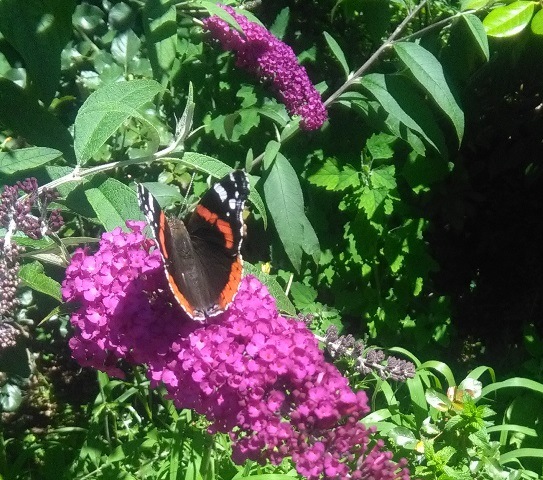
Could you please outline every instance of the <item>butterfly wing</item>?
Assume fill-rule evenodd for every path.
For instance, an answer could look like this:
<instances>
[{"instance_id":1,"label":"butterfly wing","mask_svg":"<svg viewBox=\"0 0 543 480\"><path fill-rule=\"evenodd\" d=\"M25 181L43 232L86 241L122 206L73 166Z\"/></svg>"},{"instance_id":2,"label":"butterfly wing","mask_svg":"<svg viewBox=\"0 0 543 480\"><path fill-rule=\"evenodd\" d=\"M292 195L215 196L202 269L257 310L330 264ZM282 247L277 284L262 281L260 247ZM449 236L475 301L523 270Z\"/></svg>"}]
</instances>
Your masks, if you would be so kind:
<instances>
[{"instance_id":1,"label":"butterfly wing","mask_svg":"<svg viewBox=\"0 0 543 480\"><path fill-rule=\"evenodd\" d=\"M179 219L167 219L155 198L142 185L138 185L138 198L142 209L153 232L163 259L167 280L175 298L188 315L195 320L202 321L207 317L217 315L226 309L236 295L242 276L242 261L240 250L243 237L243 211L250 187L246 175L243 171L234 171L214 185L203 197L190 217L187 226Z\"/></svg>"},{"instance_id":2,"label":"butterfly wing","mask_svg":"<svg viewBox=\"0 0 543 480\"><path fill-rule=\"evenodd\" d=\"M198 317L197 308L201 306L202 302L194 296L194 291L202 290L198 266L189 234L183 222L178 219L167 219L162 209L152 194L142 185L138 183L138 201L156 240L157 245L162 258L166 277L170 288L176 300L186 313L192 318Z\"/></svg>"},{"instance_id":3,"label":"butterfly wing","mask_svg":"<svg viewBox=\"0 0 543 480\"><path fill-rule=\"evenodd\" d=\"M249 191L249 184L247 176L244 171L236 170L225 177L214 185L202 198L187 223L187 227L196 255L202 266L202 271L206 278L206 283L210 296L213 300L213 304L206 308L205 316L212 316L224 311L232 301L239 287L243 272L241 250L244 230L243 212Z\"/></svg>"}]
</instances>

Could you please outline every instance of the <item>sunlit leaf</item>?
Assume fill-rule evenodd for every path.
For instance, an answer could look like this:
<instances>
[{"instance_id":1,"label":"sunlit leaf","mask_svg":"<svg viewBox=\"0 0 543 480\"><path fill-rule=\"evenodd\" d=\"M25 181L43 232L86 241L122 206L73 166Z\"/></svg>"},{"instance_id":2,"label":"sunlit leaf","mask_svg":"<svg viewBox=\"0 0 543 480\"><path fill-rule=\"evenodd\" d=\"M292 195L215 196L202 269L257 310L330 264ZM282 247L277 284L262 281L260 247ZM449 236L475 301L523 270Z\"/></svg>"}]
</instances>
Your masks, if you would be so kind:
<instances>
[{"instance_id":1,"label":"sunlit leaf","mask_svg":"<svg viewBox=\"0 0 543 480\"><path fill-rule=\"evenodd\" d=\"M153 99L163 89L160 84L152 80L139 79L128 82L121 82L105 85L90 95L80 109L76 118L74 127L75 151L79 163L83 163L95 155L102 146L120 127L128 118L135 117L140 118L143 122L147 122L137 110Z\"/></svg>"},{"instance_id":2,"label":"sunlit leaf","mask_svg":"<svg viewBox=\"0 0 543 480\"><path fill-rule=\"evenodd\" d=\"M411 73L416 80L454 125L459 143L462 140L464 131L464 114L449 86L445 77L442 66L432 53L415 43L400 42L393 45L398 56Z\"/></svg>"},{"instance_id":3,"label":"sunlit leaf","mask_svg":"<svg viewBox=\"0 0 543 480\"><path fill-rule=\"evenodd\" d=\"M59 283L44 273L44 269L42 264L38 262L32 262L23 265L19 271L19 277L30 287L35 290L50 296L60 301L61 300L60 287Z\"/></svg>"},{"instance_id":4,"label":"sunlit leaf","mask_svg":"<svg viewBox=\"0 0 543 480\"><path fill-rule=\"evenodd\" d=\"M528 1L521 0L494 9L484 18L483 22L487 35L495 37L507 37L516 35L526 28L532 18L536 3Z\"/></svg>"},{"instance_id":5,"label":"sunlit leaf","mask_svg":"<svg viewBox=\"0 0 543 480\"><path fill-rule=\"evenodd\" d=\"M62 152L51 148L41 147L29 147L7 152L0 152L0 173L8 175L27 170L32 169L50 162L62 156Z\"/></svg>"},{"instance_id":6,"label":"sunlit leaf","mask_svg":"<svg viewBox=\"0 0 543 480\"><path fill-rule=\"evenodd\" d=\"M125 221L131 219L136 220L142 218L141 213L137 204L135 191L123 183L113 178L96 177L91 183L91 187L85 190L85 196L95 212L97 217L106 230L112 230L117 227L121 227L126 228Z\"/></svg>"}]
</instances>

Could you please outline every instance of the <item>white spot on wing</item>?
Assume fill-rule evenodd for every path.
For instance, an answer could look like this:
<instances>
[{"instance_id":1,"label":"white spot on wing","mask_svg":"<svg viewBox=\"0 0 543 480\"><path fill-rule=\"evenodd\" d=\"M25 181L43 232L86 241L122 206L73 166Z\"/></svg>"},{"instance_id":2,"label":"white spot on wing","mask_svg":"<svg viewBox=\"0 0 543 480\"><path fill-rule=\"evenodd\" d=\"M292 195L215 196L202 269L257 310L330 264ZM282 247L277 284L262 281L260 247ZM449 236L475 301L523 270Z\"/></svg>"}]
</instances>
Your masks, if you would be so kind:
<instances>
[{"instance_id":1,"label":"white spot on wing","mask_svg":"<svg viewBox=\"0 0 543 480\"><path fill-rule=\"evenodd\" d=\"M221 202L225 202L227 200L228 196L227 191L219 184L215 184L213 188L214 188L215 192L218 194L221 201Z\"/></svg>"}]
</instances>

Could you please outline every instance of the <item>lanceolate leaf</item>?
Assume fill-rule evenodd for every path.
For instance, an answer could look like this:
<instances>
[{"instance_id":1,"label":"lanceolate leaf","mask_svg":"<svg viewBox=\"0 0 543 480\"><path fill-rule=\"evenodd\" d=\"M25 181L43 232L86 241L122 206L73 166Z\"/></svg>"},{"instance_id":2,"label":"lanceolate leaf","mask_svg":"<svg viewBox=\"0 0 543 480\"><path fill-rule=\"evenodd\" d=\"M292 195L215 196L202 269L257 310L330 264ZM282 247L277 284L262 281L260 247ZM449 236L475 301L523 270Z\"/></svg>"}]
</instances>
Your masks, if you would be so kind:
<instances>
[{"instance_id":1,"label":"lanceolate leaf","mask_svg":"<svg viewBox=\"0 0 543 480\"><path fill-rule=\"evenodd\" d=\"M59 283L45 274L42 264L38 262L31 262L33 263L24 264L19 271L19 277L30 287L35 290L50 296L60 301L61 300L60 287Z\"/></svg>"},{"instance_id":2,"label":"lanceolate leaf","mask_svg":"<svg viewBox=\"0 0 543 480\"><path fill-rule=\"evenodd\" d=\"M444 75L442 66L436 58L427 50L417 44L408 42L401 42L394 45L395 50L398 56L420 85L434 101L450 120L454 126L459 142L461 142L464 131L464 114L457 102L448 85Z\"/></svg>"},{"instance_id":3,"label":"lanceolate leaf","mask_svg":"<svg viewBox=\"0 0 543 480\"><path fill-rule=\"evenodd\" d=\"M489 36L498 37L507 37L515 35L521 32L529 23L532 17L536 3L528 1L518 1L499 7L491 11L483 20L483 24Z\"/></svg>"},{"instance_id":4,"label":"lanceolate leaf","mask_svg":"<svg viewBox=\"0 0 543 480\"><path fill-rule=\"evenodd\" d=\"M280 39L282 39L286 31L288 24L290 16L290 11L289 7L284 7L279 13L269 31L275 36Z\"/></svg>"},{"instance_id":5,"label":"lanceolate leaf","mask_svg":"<svg viewBox=\"0 0 543 480\"><path fill-rule=\"evenodd\" d=\"M315 233L305 214L303 197L301 187L295 171L287 160L282 154L278 154L271 165L264 165L269 172L264 184L264 194L267 206L284 249L295 269L300 271L303 251L316 258L319 252L319 243Z\"/></svg>"},{"instance_id":6,"label":"lanceolate leaf","mask_svg":"<svg viewBox=\"0 0 543 480\"><path fill-rule=\"evenodd\" d=\"M53 160L62 156L62 152L51 148L41 147L31 147L7 152L0 152L0 173L9 175L26 170L32 169L45 164Z\"/></svg>"},{"instance_id":7,"label":"lanceolate leaf","mask_svg":"<svg viewBox=\"0 0 543 480\"><path fill-rule=\"evenodd\" d=\"M361 78L361 84L371 92L389 115L421 136L442 155L446 155L446 148L442 133L436 126L435 118L408 78L401 76L394 75L370 74Z\"/></svg>"},{"instance_id":8,"label":"lanceolate leaf","mask_svg":"<svg viewBox=\"0 0 543 480\"><path fill-rule=\"evenodd\" d=\"M344 54L341 48L335 39L331 35L326 32L323 32L327 43L335 57L340 64L344 72L346 79L349 75L350 71Z\"/></svg>"},{"instance_id":9,"label":"lanceolate leaf","mask_svg":"<svg viewBox=\"0 0 543 480\"><path fill-rule=\"evenodd\" d=\"M85 196L95 212L97 217L106 230L112 230L119 226L124 228L126 219L138 219L143 218L137 205L135 192L131 188L119 181L113 178L106 178L104 181L102 176L96 176L92 182L92 187L85 190Z\"/></svg>"},{"instance_id":10,"label":"lanceolate leaf","mask_svg":"<svg viewBox=\"0 0 543 480\"><path fill-rule=\"evenodd\" d=\"M539 10L534 16L531 22L531 29L534 34L539 35L543 35L543 10Z\"/></svg>"},{"instance_id":11,"label":"lanceolate leaf","mask_svg":"<svg viewBox=\"0 0 543 480\"><path fill-rule=\"evenodd\" d=\"M139 79L128 82L114 83L101 88L89 96L79 111L75 121L74 130L76 156L79 163L84 163L94 155L117 129L130 117L141 117L137 110L152 100L154 96L163 90L160 84L152 80Z\"/></svg>"},{"instance_id":12,"label":"lanceolate leaf","mask_svg":"<svg viewBox=\"0 0 543 480\"><path fill-rule=\"evenodd\" d=\"M472 35L472 37L487 62L490 56L488 40L483 23L481 21L478 17L472 14L466 14L461 16L462 20L468 28Z\"/></svg>"}]
</instances>

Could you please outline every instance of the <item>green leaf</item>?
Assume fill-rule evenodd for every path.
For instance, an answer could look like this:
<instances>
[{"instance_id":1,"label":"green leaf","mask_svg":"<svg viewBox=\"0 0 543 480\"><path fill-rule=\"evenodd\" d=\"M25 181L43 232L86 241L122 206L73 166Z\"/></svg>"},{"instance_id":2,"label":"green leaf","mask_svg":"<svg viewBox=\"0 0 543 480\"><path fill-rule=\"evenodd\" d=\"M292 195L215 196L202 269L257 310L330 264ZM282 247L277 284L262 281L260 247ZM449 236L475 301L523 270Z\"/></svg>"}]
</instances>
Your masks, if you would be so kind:
<instances>
[{"instance_id":1,"label":"green leaf","mask_svg":"<svg viewBox=\"0 0 543 480\"><path fill-rule=\"evenodd\" d=\"M218 17L224 21L232 28L236 30L241 33L244 33L237 21L231 15L218 5L210 1L201 1L200 5L210 13L210 15ZM237 11L235 13L241 13L243 12Z\"/></svg>"},{"instance_id":2,"label":"green leaf","mask_svg":"<svg viewBox=\"0 0 543 480\"><path fill-rule=\"evenodd\" d=\"M251 188L249 194L249 201L254 208L258 211L262 218L263 224L264 229L267 229L268 221L266 208L263 199L258 191L255 187L257 181L257 177L250 175L249 176Z\"/></svg>"},{"instance_id":3,"label":"green leaf","mask_svg":"<svg viewBox=\"0 0 543 480\"><path fill-rule=\"evenodd\" d=\"M460 17L461 19L468 28L474 41L477 45L478 49L487 62L489 60L490 56L488 40L484 26L480 19L476 16L472 14L465 14Z\"/></svg>"},{"instance_id":4,"label":"green leaf","mask_svg":"<svg viewBox=\"0 0 543 480\"><path fill-rule=\"evenodd\" d=\"M315 305L317 298L317 291L313 287L303 284L299 282L293 282L290 291L293 301L296 307L300 310L308 309L314 311Z\"/></svg>"},{"instance_id":5,"label":"green leaf","mask_svg":"<svg viewBox=\"0 0 543 480\"><path fill-rule=\"evenodd\" d=\"M315 174L311 175L308 179L313 185L324 187L328 190L342 191L351 187L356 187L360 184L359 173L355 169L348 165L346 165L341 171L337 166L337 162L332 159L327 159L324 164Z\"/></svg>"},{"instance_id":6,"label":"green leaf","mask_svg":"<svg viewBox=\"0 0 543 480\"><path fill-rule=\"evenodd\" d=\"M543 394L543 384L526 378L519 377L515 377L506 380L488 385L483 388L482 392L482 396L485 397L491 392L505 388L509 388L524 389L531 390L539 394Z\"/></svg>"},{"instance_id":7,"label":"green leaf","mask_svg":"<svg viewBox=\"0 0 543 480\"><path fill-rule=\"evenodd\" d=\"M279 39L283 39L289 21L290 11L289 7L285 7L280 11L271 27L270 28L270 32Z\"/></svg>"},{"instance_id":8,"label":"green leaf","mask_svg":"<svg viewBox=\"0 0 543 480\"><path fill-rule=\"evenodd\" d=\"M488 427L487 430L488 433L499 432L505 432L513 434L516 433L520 433L520 434L532 437L538 437L537 431L533 428L527 427L522 425L514 424L505 424L503 425L496 425Z\"/></svg>"},{"instance_id":9,"label":"green leaf","mask_svg":"<svg viewBox=\"0 0 543 480\"><path fill-rule=\"evenodd\" d=\"M74 155L72 144L72 136L64 125L52 114L40 105L37 100L11 81L0 77L0 123L24 137L30 143L38 146L49 147L61 151L68 161L73 161Z\"/></svg>"},{"instance_id":10,"label":"green leaf","mask_svg":"<svg viewBox=\"0 0 543 480\"><path fill-rule=\"evenodd\" d=\"M170 72L174 61L176 57L177 41L177 32L176 11L175 6L168 0L147 0L144 5L142 13L147 49L155 78L160 80Z\"/></svg>"},{"instance_id":11,"label":"green leaf","mask_svg":"<svg viewBox=\"0 0 543 480\"><path fill-rule=\"evenodd\" d=\"M334 38L328 33L325 31L323 32L326 41L329 47L336 59L339 63L343 69L346 79L349 77L350 71L344 54L340 46Z\"/></svg>"},{"instance_id":12,"label":"green leaf","mask_svg":"<svg viewBox=\"0 0 543 480\"><path fill-rule=\"evenodd\" d=\"M373 134L366 142L366 146L373 160L386 160L392 158L394 154L394 150L391 146L396 140L395 136L384 133L380 133L378 134Z\"/></svg>"},{"instance_id":13,"label":"green leaf","mask_svg":"<svg viewBox=\"0 0 543 480\"><path fill-rule=\"evenodd\" d=\"M267 288L276 301L278 310L292 316L296 316L296 309L285 293L280 284L276 281L275 277L265 273L259 268L245 261L243 266L245 273L257 277Z\"/></svg>"},{"instance_id":14,"label":"green leaf","mask_svg":"<svg viewBox=\"0 0 543 480\"><path fill-rule=\"evenodd\" d=\"M539 35L543 35L543 10L539 10L533 17L530 26L531 24L531 29L534 34Z\"/></svg>"},{"instance_id":15,"label":"green leaf","mask_svg":"<svg viewBox=\"0 0 543 480\"><path fill-rule=\"evenodd\" d=\"M105 13L98 6L92 5L88 2L81 2L75 9L73 16L73 25L86 33L91 33L98 28L105 25L103 18Z\"/></svg>"},{"instance_id":16,"label":"green leaf","mask_svg":"<svg viewBox=\"0 0 543 480\"><path fill-rule=\"evenodd\" d=\"M397 445L406 448L410 450L414 450L416 446L418 441L414 434L409 430L407 428L398 426L392 429L388 433L388 437Z\"/></svg>"},{"instance_id":17,"label":"green leaf","mask_svg":"<svg viewBox=\"0 0 543 480\"><path fill-rule=\"evenodd\" d=\"M162 208L171 205L175 202L183 200L178 188L174 186L158 182L143 182L142 184L153 196L158 202Z\"/></svg>"},{"instance_id":18,"label":"green leaf","mask_svg":"<svg viewBox=\"0 0 543 480\"><path fill-rule=\"evenodd\" d=\"M43 293L61 301L60 284L56 281L45 274L44 269L42 264L38 262L31 262L33 263L24 264L19 271L19 276L28 286L37 291Z\"/></svg>"},{"instance_id":19,"label":"green leaf","mask_svg":"<svg viewBox=\"0 0 543 480\"><path fill-rule=\"evenodd\" d=\"M4 412L13 412L17 411L23 400L23 395L20 388L16 385L11 383L4 383L0 388L0 409Z\"/></svg>"},{"instance_id":20,"label":"green leaf","mask_svg":"<svg viewBox=\"0 0 543 480\"><path fill-rule=\"evenodd\" d=\"M102 87L89 96L80 109L76 118L74 127L75 147L76 156L79 163L82 164L92 157L120 127L129 117L137 117L147 123L138 110L164 89L156 82L152 80L139 79L128 82L113 83Z\"/></svg>"},{"instance_id":21,"label":"green leaf","mask_svg":"<svg viewBox=\"0 0 543 480\"><path fill-rule=\"evenodd\" d=\"M382 188L386 190L392 190L396 188L395 169L394 165L385 165L372 170L370 174L371 183L373 188Z\"/></svg>"},{"instance_id":22,"label":"green leaf","mask_svg":"<svg viewBox=\"0 0 543 480\"><path fill-rule=\"evenodd\" d=\"M493 10L484 18L483 22L487 35L494 37L508 37L516 35L526 28L532 17L536 3L528 1L521 0L497 8Z\"/></svg>"},{"instance_id":23,"label":"green leaf","mask_svg":"<svg viewBox=\"0 0 543 480\"><path fill-rule=\"evenodd\" d=\"M106 230L110 231L117 227L126 228L125 220L129 219L138 219L142 218L136 200L136 195L133 189L113 178L105 178L102 176L96 176L90 184L90 187L84 192L97 217Z\"/></svg>"},{"instance_id":24,"label":"green leaf","mask_svg":"<svg viewBox=\"0 0 543 480\"><path fill-rule=\"evenodd\" d=\"M281 147L280 143L274 140L272 140L267 143L264 153L263 161L265 165L270 165L276 157L279 152Z\"/></svg>"},{"instance_id":25,"label":"green leaf","mask_svg":"<svg viewBox=\"0 0 543 480\"><path fill-rule=\"evenodd\" d=\"M415 421L417 425L421 425L427 415L426 401L424 393L424 387L423 383L422 376L417 373L414 378L408 378L406 383L408 387L410 395L409 394L412 411L414 411Z\"/></svg>"},{"instance_id":26,"label":"green leaf","mask_svg":"<svg viewBox=\"0 0 543 480\"><path fill-rule=\"evenodd\" d=\"M368 219L371 219L377 210L380 205L385 201L388 196L388 193L386 189L378 188L370 188L368 187L363 189L362 193L359 198L359 207L363 209L366 213Z\"/></svg>"},{"instance_id":27,"label":"green leaf","mask_svg":"<svg viewBox=\"0 0 543 480\"><path fill-rule=\"evenodd\" d=\"M313 256L316 262L319 251L319 243L314 230L305 214L302 190L296 173L288 161L282 154L278 154L274 161L269 165L264 165L269 173L264 184L264 195L268 209L284 249L292 264L297 271L301 269L302 251Z\"/></svg>"},{"instance_id":28,"label":"green leaf","mask_svg":"<svg viewBox=\"0 0 543 480\"><path fill-rule=\"evenodd\" d=\"M49 105L58 87L61 71L61 52L71 38L72 30L72 14L75 8L75 0L26 0L22 2L18 0L1 0L0 5L0 30L5 38L23 58L29 81L29 91L42 100L45 105Z\"/></svg>"},{"instance_id":29,"label":"green leaf","mask_svg":"<svg viewBox=\"0 0 543 480\"><path fill-rule=\"evenodd\" d=\"M230 173L232 171L232 167L217 159L206 155L194 152L187 152L179 159L171 159L184 164L198 171L214 177L215 178L219 179Z\"/></svg>"},{"instance_id":30,"label":"green leaf","mask_svg":"<svg viewBox=\"0 0 543 480\"><path fill-rule=\"evenodd\" d=\"M361 79L360 83L372 93L387 113L399 122L420 135L442 155L446 156L446 148L442 133L436 126L436 121L423 99L412 86L407 77L377 74L368 74Z\"/></svg>"},{"instance_id":31,"label":"green leaf","mask_svg":"<svg viewBox=\"0 0 543 480\"><path fill-rule=\"evenodd\" d=\"M535 458L543 459L543 449L531 448L521 448L512 451L500 454L500 464L502 465L511 462L519 463L519 458L528 458L537 459Z\"/></svg>"},{"instance_id":32,"label":"green leaf","mask_svg":"<svg viewBox=\"0 0 543 480\"><path fill-rule=\"evenodd\" d=\"M443 112L451 121L455 129L459 143L461 142L464 131L464 114L457 102L448 85L444 75L442 66L432 53L415 43L405 42L394 43L394 48L398 56L420 85L434 101Z\"/></svg>"},{"instance_id":33,"label":"green leaf","mask_svg":"<svg viewBox=\"0 0 543 480\"><path fill-rule=\"evenodd\" d=\"M429 369L433 369L437 371L444 376L447 382L447 387L457 386L454 376L449 366L443 362L439 361L435 361L431 360L426 362L419 366L418 370Z\"/></svg>"},{"instance_id":34,"label":"green leaf","mask_svg":"<svg viewBox=\"0 0 543 480\"><path fill-rule=\"evenodd\" d=\"M111 53L116 62L124 67L126 70L130 61L136 56L140 49L141 45L141 41L131 29L129 29L120 33L113 39L111 47Z\"/></svg>"},{"instance_id":35,"label":"green leaf","mask_svg":"<svg viewBox=\"0 0 543 480\"><path fill-rule=\"evenodd\" d=\"M43 147L30 147L7 152L0 152L0 173L8 175L38 167L62 156L62 152L51 148Z\"/></svg>"},{"instance_id":36,"label":"green leaf","mask_svg":"<svg viewBox=\"0 0 543 480\"><path fill-rule=\"evenodd\" d=\"M462 0L461 5L461 11L474 10L478 10L483 8L490 3L491 3L492 0Z\"/></svg>"},{"instance_id":37,"label":"green leaf","mask_svg":"<svg viewBox=\"0 0 543 480\"><path fill-rule=\"evenodd\" d=\"M337 165L337 161L333 159L326 159L322 167L314 174L308 177L309 182L316 186L323 187L327 190L335 190L338 182L340 171Z\"/></svg>"}]
</instances>

